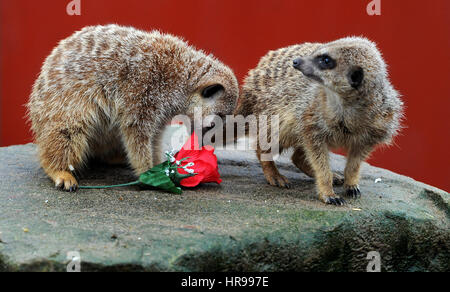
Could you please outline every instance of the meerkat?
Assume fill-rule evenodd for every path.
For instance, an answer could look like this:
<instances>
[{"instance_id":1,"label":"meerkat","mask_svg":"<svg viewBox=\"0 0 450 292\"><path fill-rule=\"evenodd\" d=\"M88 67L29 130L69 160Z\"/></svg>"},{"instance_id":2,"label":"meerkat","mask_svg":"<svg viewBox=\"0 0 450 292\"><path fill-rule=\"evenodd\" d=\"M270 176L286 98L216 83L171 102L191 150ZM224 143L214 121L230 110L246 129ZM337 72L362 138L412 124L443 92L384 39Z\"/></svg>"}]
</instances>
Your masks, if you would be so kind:
<instances>
[{"instance_id":1,"label":"meerkat","mask_svg":"<svg viewBox=\"0 0 450 292\"><path fill-rule=\"evenodd\" d=\"M333 182L344 184L347 195L354 198L360 197L359 180L360 165L377 145L390 143L399 130L403 113L403 104L398 93L390 83L386 65L376 45L365 38L355 37L348 37L328 43L304 43L272 51L262 58L256 68L250 71L244 82L239 103L235 113L245 115L278 115L280 120L279 129L279 150L291 148L295 149L291 160L304 174L315 178L317 191L321 200L327 204L344 205L346 201L333 191ZM265 177L271 186L289 187L289 181L279 173L274 161L261 161L261 154L266 152L257 147L257 155L260 160ZM347 153L347 162L343 177L332 173L329 162L329 150L337 148L345 149Z\"/></svg>"},{"instance_id":2,"label":"meerkat","mask_svg":"<svg viewBox=\"0 0 450 292\"><path fill-rule=\"evenodd\" d=\"M113 163L128 161L136 176L161 162L160 137L165 126L175 115L184 114L193 120L194 108L201 107L203 116L215 114L224 115L233 113L239 93L238 82L232 70L214 57L192 47L177 37L156 31L148 32L116 25L86 27L60 42L44 62L40 74L35 82L27 105L29 118L42 167L58 188L68 191L76 191L78 183L72 173L84 166L89 158L94 157Z\"/></svg>"}]
</instances>

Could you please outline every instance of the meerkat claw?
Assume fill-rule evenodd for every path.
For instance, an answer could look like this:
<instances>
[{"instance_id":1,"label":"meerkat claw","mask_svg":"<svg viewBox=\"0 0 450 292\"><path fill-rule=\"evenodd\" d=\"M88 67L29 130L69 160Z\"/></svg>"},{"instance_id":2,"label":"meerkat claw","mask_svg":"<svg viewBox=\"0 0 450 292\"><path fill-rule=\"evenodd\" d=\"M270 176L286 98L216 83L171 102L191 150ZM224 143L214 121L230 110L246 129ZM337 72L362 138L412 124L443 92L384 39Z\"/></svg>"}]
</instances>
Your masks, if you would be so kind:
<instances>
[{"instance_id":1,"label":"meerkat claw","mask_svg":"<svg viewBox=\"0 0 450 292\"><path fill-rule=\"evenodd\" d=\"M290 183L281 182L280 184L280 181L277 185L278 187L283 188L290 189L291 187Z\"/></svg>"},{"instance_id":2,"label":"meerkat claw","mask_svg":"<svg viewBox=\"0 0 450 292\"><path fill-rule=\"evenodd\" d=\"M346 191L346 195L349 197L356 199L361 197L361 192L358 186L349 186Z\"/></svg>"},{"instance_id":3,"label":"meerkat claw","mask_svg":"<svg viewBox=\"0 0 450 292\"><path fill-rule=\"evenodd\" d=\"M326 202L327 204L332 205L338 206L342 206L346 204L345 200L338 197L331 197L326 200Z\"/></svg>"},{"instance_id":4,"label":"meerkat claw","mask_svg":"<svg viewBox=\"0 0 450 292\"><path fill-rule=\"evenodd\" d=\"M285 177L281 175L280 176L276 176L268 178L268 181L270 185L277 187L290 189L291 187L289 180Z\"/></svg>"},{"instance_id":5,"label":"meerkat claw","mask_svg":"<svg viewBox=\"0 0 450 292\"><path fill-rule=\"evenodd\" d=\"M70 192L74 192L78 189L78 185L76 180L71 173L64 171L60 171L52 174L52 178L54 179L56 189L65 191Z\"/></svg>"}]
</instances>

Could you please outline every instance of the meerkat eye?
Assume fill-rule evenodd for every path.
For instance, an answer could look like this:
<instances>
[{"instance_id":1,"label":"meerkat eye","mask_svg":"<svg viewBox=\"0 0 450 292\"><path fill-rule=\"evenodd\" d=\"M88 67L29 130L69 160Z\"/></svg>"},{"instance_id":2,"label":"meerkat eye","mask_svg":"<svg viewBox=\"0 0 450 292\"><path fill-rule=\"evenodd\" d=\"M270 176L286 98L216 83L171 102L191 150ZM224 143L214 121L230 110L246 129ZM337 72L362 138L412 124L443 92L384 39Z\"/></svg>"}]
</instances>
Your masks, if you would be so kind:
<instances>
[{"instance_id":1,"label":"meerkat eye","mask_svg":"<svg viewBox=\"0 0 450 292\"><path fill-rule=\"evenodd\" d=\"M202 97L205 98L212 98L217 96L223 92L224 91L224 87L223 86L219 84L215 84L207 87L203 89L202 93Z\"/></svg>"},{"instance_id":2,"label":"meerkat eye","mask_svg":"<svg viewBox=\"0 0 450 292\"><path fill-rule=\"evenodd\" d=\"M318 65L319 69L324 70L328 70L332 69L336 67L336 61L328 55L322 55L315 58Z\"/></svg>"}]
</instances>

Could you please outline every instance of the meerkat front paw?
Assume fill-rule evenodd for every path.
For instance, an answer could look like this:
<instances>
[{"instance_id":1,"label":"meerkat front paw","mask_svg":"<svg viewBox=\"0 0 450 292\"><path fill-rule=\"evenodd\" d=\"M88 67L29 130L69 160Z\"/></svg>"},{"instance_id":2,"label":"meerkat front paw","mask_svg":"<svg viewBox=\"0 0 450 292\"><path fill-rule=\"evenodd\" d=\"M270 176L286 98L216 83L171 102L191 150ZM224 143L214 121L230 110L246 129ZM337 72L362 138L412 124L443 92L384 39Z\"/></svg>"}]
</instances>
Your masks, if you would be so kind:
<instances>
[{"instance_id":1,"label":"meerkat front paw","mask_svg":"<svg viewBox=\"0 0 450 292\"><path fill-rule=\"evenodd\" d=\"M74 178L72 174L66 171L58 171L60 172L55 172L52 176L53 179L55 183L55 187L69 192L74 192L77 190L78 186L77 180Z\"/></svg>"},{"instance_id":2,"label":"meerkat front paw","mask_svg":"<svg viewBox=\"0 0 450 292\"><path fill-rule=\"evenodd\" d=\"M361 192L358 185L354 185L350 186L346 185L345 188L346 191L345 192L346 196L356 199L361 197Z\"/></svg>"},{"instance_id":3,"label":"meerkat front paw","mask_svg":"<svg viewBox=\"0 0 450 292\"><path fill-rule=\"evenodd\" d=\"M330 205L341 206L345 205L346 204L345 200L339 197L334 194L330 194L332 195L322 195L320 196L323 202Z\"/></svg>"},{"instance_id":4,"label":"meerkat front paw","mask_svg":"<svg viewBox=\"0 0 450 292\"><path fill-rule=\"evenodd\" d=\"M272 174L270 175L265 175L266 178L268 182L271 186L275 186L283 188L288 188L288 190L291 186L289 180L284 176L280 174Z\"/></svg>"}]
</instances>

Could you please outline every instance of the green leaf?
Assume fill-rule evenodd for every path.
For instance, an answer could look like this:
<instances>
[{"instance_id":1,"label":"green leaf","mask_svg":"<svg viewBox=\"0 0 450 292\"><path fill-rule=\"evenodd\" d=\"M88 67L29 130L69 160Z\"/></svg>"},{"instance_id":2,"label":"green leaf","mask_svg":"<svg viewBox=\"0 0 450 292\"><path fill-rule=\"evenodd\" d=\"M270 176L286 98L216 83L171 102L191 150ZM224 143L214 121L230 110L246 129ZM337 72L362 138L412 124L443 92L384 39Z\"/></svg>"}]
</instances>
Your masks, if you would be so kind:
<instances>
[{"instance_id":1,"label":"green leaf","mask_svg":"<svg viewBox=\"0 0 450 292\"><path fill-rule=\"evenodd\" d=\"M174 183L170 178L170 177L166 175L166 170L170 168L170 163L165 162L159 165L158 165L146 172L140 175L139 180L140 183L150 186L164 190L170 192L177 194L181 194L182 192L181 188L177 187Z\"/></svg>"},{"instance_id":2,"label":"green leaf","mask_svg":"<svg viewBox=\"0 0 450 292\"><path fill-rule=\"evenodd\" d=\"M180 183L183 179L195 176L197 174L180 174L178 170L177 168L173 174L171 172L170 176L172 180L176 185L180 185Z\"/></svg>"}]
</instances>

